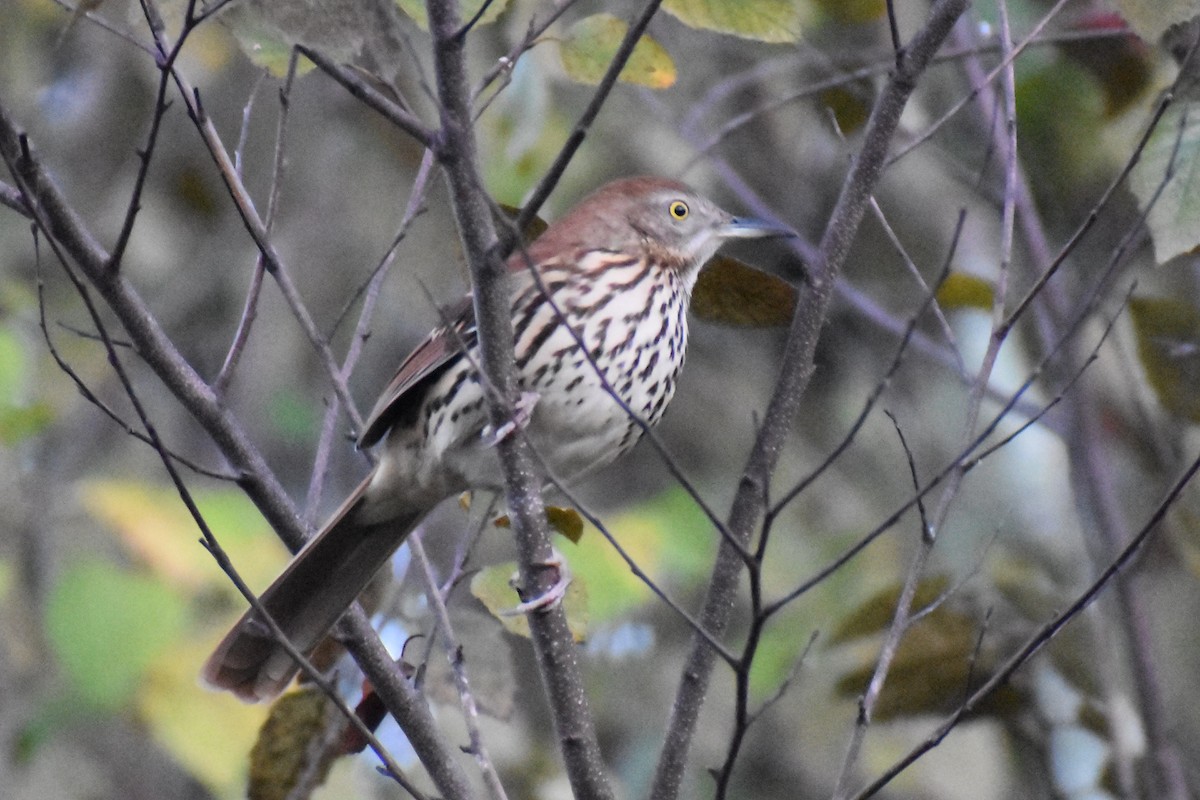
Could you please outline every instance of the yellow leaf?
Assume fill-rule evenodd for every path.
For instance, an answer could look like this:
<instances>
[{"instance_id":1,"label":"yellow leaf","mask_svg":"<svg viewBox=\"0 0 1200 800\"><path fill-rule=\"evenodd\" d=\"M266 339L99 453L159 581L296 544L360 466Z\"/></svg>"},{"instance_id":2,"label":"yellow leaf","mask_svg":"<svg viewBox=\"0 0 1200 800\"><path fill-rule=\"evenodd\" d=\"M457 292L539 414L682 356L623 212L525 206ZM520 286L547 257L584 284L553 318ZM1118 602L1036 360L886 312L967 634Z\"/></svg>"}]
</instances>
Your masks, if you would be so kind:
<instances>
[{"instance_id":1,"label":"yellow leaf","mask_svg":"<svg viewBox=\"0 0 1200 800\"><path fill-rule=\"evenodd\" d=\"M576 509L552 506L548 506L546 510L547 520L551 527L573 543L578 544L583 535L584 521Z\"/></svg>"},{"instance_id":2,"label":"yellow leaf","mask_svg":"<svg viewBox=\"0 0 1200 800\"><path fill-rule=\"evenodd\" d=\"M152 732L155 740L216 795L229 797L243 795L247 755L267 714L266 707L245 704L226 694L217 694L202 687L197 680L197 670L215 644L215 640L198 637L180 639L151 664L136 699L141 718Z\"/></svg>"},{"instance_id":3,"label":"yellow leaf","mask_svg":"<svg viewBox=\"0 0 1200 800\"><path fill-rule=\"evenodd\" d=\"M512 581L518 570L516 562L507 562L483 568L473 576L470 586L472 594L513 634L526 638L530 636L528 621L524 614L508 614L521 600L512 585ZM575 575L562 601L572 635L577 643L586 640L588 624L588 595L584 580Z\"/></svg>"},{"instance_id":4,"label":"yellow leaf","mask_svg":"<svg viewBox=\"0 0 1200 800\"><path fill-rule=\"evenodd\" d=\"M526 243L532 242L537 238L549 227L547 222L539 216L535 215L529 222L521 233L524 237ZM510 219L514 220L519 216L521 209L518 207L502 203L498 206Z\"/></svg>"},{"instance_id":5,"label":"yellow leaf","mask_svg":"<svg viewBox=\"0 0 1200 800\"><path fill-rule=\"evenodd\" d=\"M692 292L691 310L698 318L708 321L738 326L753 327L785 326L790 323L796 304L797 290L788 282L727 256L716 256L702 271Z\"/></svg>"},{"instance_id":6,"label":"yellow leaf","mask_svg":"<svg viewBox=\"0 0 1200 800\"><path fill-rule=\"evenodd\" d=\"M134 559L143 563L175 585L193 592L222 585L237 593L199 543L200 530L173 488L135 482L94 480L83 483L80 488L81 503L88 512L113 530ZM286 562L286 551L273 536L267 535L268 527L253 505L237 490L195 491L194 497L207 523L231 557L244 578L253 586L265 585Z\"/></svg>"},{"instance_id":7,"label":"yellow leaf","mask_svg":"<svg viewBox=\"0 0 1200 800\"><path fill-rule=\"evenodd\" d=\"M796 41L799 35L800 27L798 4L793 0L666 0L662 8L690 27L712 30L766 42L782 43Z\"/></svg>"},{"instance_id":8,"label":"yellow leaf","mask_svg":"<svg viewBox=\"0 0 1200 800\"><path fill-rule=\"evenodd\" d=\"M1200 313L1195 306L1179 300L1154 298L1134 298L1129 305L1137 342L1139 359L1146 372L1147 378L1162 405L1173 414L1194 422L1200 422Z\"/></svg>"},{"instance_id":9,"label":"yellow leaf","mask_svg":"<svg viewBox=\"0 0 1200 800\"><path fill-rule=\"evenodd\" d=\"M952 272L938 288L936 295L937 302L945 309L978 309L988 311L992 310L994 299L994 290L989 282L979 277L961 272Z\"/></svg>"},{"instance_id":10,"label":"yellow leaf","mask_svg":"<svg viewBox=\"0 0 1200 800\"><path fill-rule=\"evenodd\" d=\"M584 527L584 522L578 511L574 509L554 506L545 507L547 522L551 529L565 537L574 544L578 544L583 535ZM508 515L500 515L492 522L497 528L511 528L511 521Z\"/></svg>"},{"instance_id":11,"label":"yellow leaf","mask_svg":"<svg viewBox=\"0 0 1200 800\"><path fill-rule=\"evenodd\" d=\"M582 83L597 84L606 72L628 29L625 22L609 14L596 14L580 20L569 28L567 35L561 43L560 54L564 69L571 78ZM657 89L669 88L676 81L676 68L666 49L649 36L643 35L620 74L621 81Z\"/></svg>"}]
</instances>

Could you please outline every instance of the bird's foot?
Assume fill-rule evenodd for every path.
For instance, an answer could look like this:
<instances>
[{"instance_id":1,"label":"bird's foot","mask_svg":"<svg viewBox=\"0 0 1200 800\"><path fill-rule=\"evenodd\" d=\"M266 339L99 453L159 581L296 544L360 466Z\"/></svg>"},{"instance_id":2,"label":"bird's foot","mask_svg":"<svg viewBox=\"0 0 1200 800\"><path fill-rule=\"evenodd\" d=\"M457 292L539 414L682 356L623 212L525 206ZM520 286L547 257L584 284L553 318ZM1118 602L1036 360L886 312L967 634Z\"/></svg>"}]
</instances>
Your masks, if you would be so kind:
<instances>
[{"instance_id":1,"label":"bird's foot","mask_svg":"<svg viewBox=\"0 0 1200 800\"><path fill-rule=\"evenodd\" d=\"M558 576L555 582L548 590L537 596L521 603L514 608L503 610L499 612L502 616L518 616L537 611L546 611L561 603L573 578L567 563L560 553L555 548L549 560L534 565L555 570ZM518 576L515 574L511 583L515 586Z\"/></svg>"},{"instance_id":2,"label":"bird's foot","mask_svg":"<svg viewBox=\"0 0 1200 800\"><path fill-rule=\"evenodd\" d=\"M519 430L523 430L528 424L540 396L537 392L522 392L514 404L511 418L496 429L489 425L483 429L481 434L487 447L493 447Z\"/></svg>"}]
</instances>

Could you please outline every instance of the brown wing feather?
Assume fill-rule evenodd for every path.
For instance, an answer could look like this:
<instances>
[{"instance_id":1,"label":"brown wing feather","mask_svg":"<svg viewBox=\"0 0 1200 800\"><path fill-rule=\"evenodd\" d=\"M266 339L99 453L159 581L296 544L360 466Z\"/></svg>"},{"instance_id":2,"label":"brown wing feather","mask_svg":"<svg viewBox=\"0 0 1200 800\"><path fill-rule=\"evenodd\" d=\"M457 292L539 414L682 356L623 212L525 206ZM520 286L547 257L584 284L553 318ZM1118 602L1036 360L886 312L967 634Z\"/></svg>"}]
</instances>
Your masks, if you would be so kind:
<instances>
[{"instance_id":1,"label":"brown wing feather","mask_svg":"<svg viewBox=\"0 0 1200 800\"><path fill-rule=\"evenodd\" d=\"M449 323L436 329L408 355L379 398L368 417L358 441L359 448L371 447L382 439L396 422L415 409L423 398L425 390L442 371L462 350L462 344L465 334L473 325L473 310L469 295L447 313Z\"/></svg>"}]
</instances>

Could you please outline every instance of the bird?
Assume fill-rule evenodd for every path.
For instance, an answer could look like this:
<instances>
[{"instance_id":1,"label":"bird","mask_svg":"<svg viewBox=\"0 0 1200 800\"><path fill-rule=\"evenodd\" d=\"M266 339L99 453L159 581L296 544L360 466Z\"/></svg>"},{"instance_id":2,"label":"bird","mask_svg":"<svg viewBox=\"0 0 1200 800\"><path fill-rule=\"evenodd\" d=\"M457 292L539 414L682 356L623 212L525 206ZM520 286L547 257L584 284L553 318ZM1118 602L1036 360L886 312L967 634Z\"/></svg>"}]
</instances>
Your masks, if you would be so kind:
<instances>
[{"instance_id":1,"label":"bird","mask_svg":"<svg viewBox=\"0 0 1200 800\"><path fill-rule=\"evenodd\" d=\"M507 260L517 390L530 402L519 427L556 481L574 483L632 449L647 426L657 424L671 399L685 358L689 296L701 269L727 240L794 235L788 228L761 220L734 216L680 181L644 176L614 180L592 193ZM439 502L468 490L499 489L503 480L479 369L479 346L470 293L403 361L366 420L356 445L361 448L380 446L376 466L258 599L299 653L313 651L407 536ZM249 702L267 701L281 693L300 669L252 607L225 636L202 668L203 681Z\"/></svg>"}]
</instances>

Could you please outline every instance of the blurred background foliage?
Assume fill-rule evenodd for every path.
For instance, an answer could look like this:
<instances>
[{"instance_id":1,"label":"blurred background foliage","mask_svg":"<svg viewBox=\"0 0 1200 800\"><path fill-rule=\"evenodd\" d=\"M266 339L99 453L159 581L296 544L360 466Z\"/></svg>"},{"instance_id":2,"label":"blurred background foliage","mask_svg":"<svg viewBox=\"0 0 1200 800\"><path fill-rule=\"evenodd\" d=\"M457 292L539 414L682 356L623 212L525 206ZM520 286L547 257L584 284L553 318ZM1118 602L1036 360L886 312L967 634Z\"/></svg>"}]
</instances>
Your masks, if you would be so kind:
<instances>
[{"instance_id":1,"label":"blurred background foliage","mask_svg":"<svg viewBox=\"0 0 1200 800\"><path fill-rule=\"evenodd\" d=\"M74 290L20 215L0 208L0 783L7 797L236 797L245 793L248 755L267 712L199 688L195 671L243 603L208 556L154 453L87 402L51 357L38 321L83 383L128 423L135 420ZM550 219L607 178L644 172L683 177L733 208L781 218L801 233L801 255L819 238L891 50L881 0L668 1L544 212ZM1098 571L1093 509L1073 482L1080 458L1068 435L1073 421L1055 411L970 472L939 540L918 605L942 599L906 640L868 740L864 776L888 766ZM1123 786L1113 753L1139 769L1144 741L1125 640L1107 600L1081 617L1000 695L886 791L897 798L1105 797ZM1002 169L991 135L1002 119L971 103L886 173L877 201L925 282L932 282L947 254L959 209L968 215L949 281L938 294L949 327L926 321L880 400L899 419L923 481L959 454L967 395L947 329L972 375L986 341L997 272ZM50 0L0 3L0 93L89 227L106 244L116 236L137 170L158 77L136 1L92 3L110 31ZM920 525L915 514L780 613L767 628L751 674L754 705L779 696L751 730L736 786L742 798L824 796L832 784ZM1022 168L1054 252L1086 217L1129 157L1175 64L1157 45L1160 16L1122 7L1147 38L1136 39L1107 5L1074 1L1016 61L1017 126ZM393 240L423 151L321 74L308 70L292 86L274 241L336 353L346 350L352 325L338 322ZM1085 393L1104 411L1098 446L1131 532L1141 525L1194 447L1197 324L1194 208L1185 185L1127 250L1122 276L1139 276L1138 299L1074 392ZM266 207L275 150L281 80L297 18L337 57L362 56L432 119L422 4L401 0L397 40L346 11L357 4L241 2L192 37L180 58L261 209ZM257 254L193 127L178 106L168 111L124 268L193 365L210 379L221 367ZM561 546L577 578L574 598L603 745L625 797L645 794L690 629L637 580L593 528ZM775 482L781 496L838 445L889 367L902 329L926 294L876 219L868 218L855 245L798 425ZM488 188L499 202L518 205L547 168L590 96L635 4L577 2L513 68L477 123ZM660 430L663 442L718 515L727 509L781 359L782 330L697 323L680 391ZM835 465L775 518L763 592L781 597L846 550L911 495L911 479L891 421L873 413ZM305 497L330 382L276 289L268 280L247 351L226 398L295 498ZM584 499L656 583L692 610L702 597L718 535L647 444L579 489ZM497 760L513 797L567 797L529 649L463 588L451 597ZM424 212L406 235L351 387L366 405L467 280L443 186L433 180ZM1187 493L1138 567L1166 712L1187 764L1200 764L1200 717L1195 710L1197 575L1196 495ZM1056 282L1070 303L1080 304L1174 162L1193 163L1193 126L1184 112L1159 131L1129 192L1122 187ZM284 549L234 484L188 473L205 517L251 585L262 588L286 561ZM971 88L963 53L997 64L997 7L978 2L906 113L896 147L904 148ZM131 355L136 387L171 449L220 472L216 448ZM546 3L494 3L468 41L475 77L495 67ZM732 677L719 669L694 750L691 794L710 792L704 769L723 760L733 704ZM1001 353L985 413L1019 385L1042 354L1032 319L1022 321ZM440 569L486 515L479 501L469 510L447 503L423 537ZM395 796L368 755L338 762L318 797ZM409 574L389 602L393 643L431 628L420 581ZM363 459L339 436L325 493L305 511L318 522L365 471ZM410 645L406 661L429 657L428 694L448 729L462 725L439 649ZM505 530L488 526L470 565L502 580L512 555ZM767 243L737 255L801 285L798 255ZM1013 298L1027 290L1041 265L1025 245L1015 251ZM1016 0L1008 5L1018 37L1040 20L1050 3ZM1034 385L1031 408L1055 398L1067 366ZM916 30L927 5L897 2L900 30ZM1086 357L1106 319L1091 315L1075 363ZM1105 290L1098 310L1119 314L1122 291ZM1028 416L1019 410L999 426L1007 434ZM169 31L181 18L178 3L165 5Z\"/></svg>"}]
</instances>

